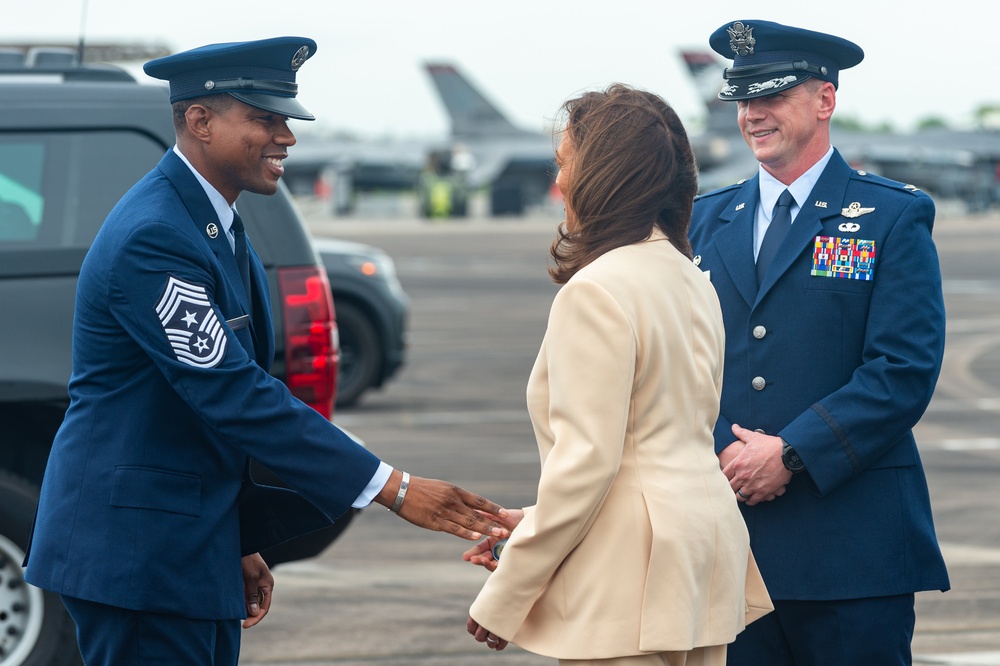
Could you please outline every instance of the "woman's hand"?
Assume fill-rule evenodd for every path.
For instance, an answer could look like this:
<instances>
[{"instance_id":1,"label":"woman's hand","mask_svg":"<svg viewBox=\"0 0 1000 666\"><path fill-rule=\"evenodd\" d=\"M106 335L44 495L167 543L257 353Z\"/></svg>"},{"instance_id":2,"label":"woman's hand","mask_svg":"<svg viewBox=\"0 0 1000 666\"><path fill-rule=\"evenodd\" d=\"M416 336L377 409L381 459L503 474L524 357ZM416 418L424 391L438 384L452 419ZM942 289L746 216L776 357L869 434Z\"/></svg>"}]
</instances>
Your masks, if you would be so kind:
<instances>
[{"instance_id":1,"label":"woman's hand","mask_svg":"<svg viewBox=\"0 0 1000 666\"><path fill-rule=\"evenodd\" d=\"M478 543L463 553L463 559L475 565L482 566L492 572L497 568L498 560L493 557L493 548L502 538L490 536ZM520 523L524 516L524 509L510 509L506 517L489 516L511 531Z\"/></svg>"},{"instance_id":2,"label":"woman's hand","mask_svg":"<svg viewBox=\"0 0 1000 666\"><path fill-rule=\"evenodd\" d=\"M508 641L497 636L478 624L470 615L467 621L467 630L477 641L486 643L487 647L497 651L501 651L508 645Z\"/></svg>"}]
</instances>

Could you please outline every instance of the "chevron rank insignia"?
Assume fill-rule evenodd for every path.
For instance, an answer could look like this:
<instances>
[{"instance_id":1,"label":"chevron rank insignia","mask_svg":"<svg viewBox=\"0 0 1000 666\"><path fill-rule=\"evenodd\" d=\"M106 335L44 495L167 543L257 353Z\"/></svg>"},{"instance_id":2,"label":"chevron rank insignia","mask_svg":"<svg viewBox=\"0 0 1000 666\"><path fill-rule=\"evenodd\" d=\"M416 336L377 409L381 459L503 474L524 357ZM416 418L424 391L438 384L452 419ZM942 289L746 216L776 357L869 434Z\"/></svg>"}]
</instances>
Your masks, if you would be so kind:
<instances>
[{"instance_id":1,"label":"chevron rank insignia","mask_svg":"<svg viewBox=\"0 0 1000 666\"><path fill-rule=\"evenodd\" d=\"M224 328L219 320L203 286L189 283L170 276L161 298L156 307L157 314L177 359L181 362L198 368L210 368L219 365L223 359L227 344Z\"/></svg>"}]
</instances>

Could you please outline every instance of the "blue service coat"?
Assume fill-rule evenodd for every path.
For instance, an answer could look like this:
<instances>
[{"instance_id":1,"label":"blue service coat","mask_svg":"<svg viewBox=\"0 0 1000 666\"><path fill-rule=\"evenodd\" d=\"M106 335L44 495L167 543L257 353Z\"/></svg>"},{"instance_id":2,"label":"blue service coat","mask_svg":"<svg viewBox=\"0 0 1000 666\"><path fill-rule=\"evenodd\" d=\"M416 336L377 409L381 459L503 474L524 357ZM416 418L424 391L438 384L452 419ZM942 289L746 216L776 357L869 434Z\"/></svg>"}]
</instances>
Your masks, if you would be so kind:
<instances>
[{"instance_id":1,"label":"blue service coat","mask_svg":"<svg viewBox=\"0 0 1000 666\"><path fill-rule=\"evenodd\" d=\"M292 396L284 385L267 373L274 351L266 275L251 247L251 279L259 301L250 327L225 323L251 313L232 250L210 201L188 167L171 151L115 206L96 238L81 269L76 298L70 404L50 454L27 558L26 580L57 593L124 608L170 613L193 618L224 619L245 617L240 556L327 524L350 507L376 472L379 461L314 410ZM248 479L249 457L262 462L309 501L288 490L258 487Z\"/></svg>"},{"instance_id":2,"label":"blue service coat","mask_svg":"<svg viewBox=\"0 0 1000 666\"><path fill-rule=\"evenodd\" d=\"M758 177L702 196L695 201L690 235L697 261L709 273L722 305L727 341L721 409L715 432L717 453L733 442L732 423L783 437L803 459L807 470L793 477L784 496L752 507L741 504L755 556L772 599L826 600L871 597L950 587L934 529L926 480L912 431L931 399L944 352L945 318L939 264L931 235L935 211L931 197L909 186L852 169L836 151L796 218L758 290L753 249L753 226L759 195ZM840 256L844 270L831 266Z\"/></svg>"}]
</instances>

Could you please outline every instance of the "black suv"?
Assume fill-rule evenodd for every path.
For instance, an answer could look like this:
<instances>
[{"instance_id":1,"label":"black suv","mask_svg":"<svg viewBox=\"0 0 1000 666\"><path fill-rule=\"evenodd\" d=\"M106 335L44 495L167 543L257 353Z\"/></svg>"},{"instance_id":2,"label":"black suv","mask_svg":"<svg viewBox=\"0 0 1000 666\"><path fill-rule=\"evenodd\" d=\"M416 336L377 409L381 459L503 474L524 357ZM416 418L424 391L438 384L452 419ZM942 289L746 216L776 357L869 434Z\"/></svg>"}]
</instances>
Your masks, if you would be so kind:
<instances>
[{"instance_id":1,"label":"black suv","mask_svg":"<svg viewBox=\"0 0 1000 666\"><path fill-rule=\"evenodd\" d=\"M165 87L140 84L123 70L103 65L0 68L0 399L0 596L0 665L5 666L51 666L79 663L72 623L58 597L25 584L20 566L52 441L67 408L67 386L71 369L71 333L77 276L84 256L104 219L119 198L175 143ZM296 396L330 418L337 392L338 344L328 275L285 188L272 197L244 193L239 200L240 212L269 276L277 348L272 373L286 383ZM270 564L316 555L339 535L354 515L350 511L329 528L263 554ZM361 256L378 263L380 283L393 284L392 266L374 249L351 247L337 256L324 256L326 263L357 273L366 269L353 267ZM369 385L377 385L403 362L398 350L394 360L361 373L362 388L351 388L351 402ZM347 324L361 308L354 298L343 317ZM254 474L262 482L281 483L260 468Z\"/></svg>"}]
</instances>

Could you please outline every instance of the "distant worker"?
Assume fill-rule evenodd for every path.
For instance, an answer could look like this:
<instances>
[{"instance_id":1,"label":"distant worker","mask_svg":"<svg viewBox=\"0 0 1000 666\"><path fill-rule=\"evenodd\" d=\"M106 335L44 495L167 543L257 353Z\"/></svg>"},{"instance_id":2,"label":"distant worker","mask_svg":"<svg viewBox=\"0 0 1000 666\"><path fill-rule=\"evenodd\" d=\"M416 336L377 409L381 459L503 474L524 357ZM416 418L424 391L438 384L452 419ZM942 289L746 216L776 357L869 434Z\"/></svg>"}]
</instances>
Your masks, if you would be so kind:
<instances>
[{"instance_id":1,"label":"distant worker","mask_svg":"<svg viewBox=\"0 0 1000 666\"><path fill-rule=\"evenodd\" d=\"M296 72L317 49L312 39L283 37L259 41L210 45L145 63L146 73L169 82L177 144L112 210L82 265L76 299L70 405L52 447L26 561L28 582L61 595L77 626L80 649L87 665L144 666L155 664L236 666L238 660L241 617L252 627L270 610L273 577L257 551L321 526L348 510L377 501L416 525L470 539L507 533L477 511L503 516L502 507L445 482L412 477L383 463L311 408L293 397L281 382L267 373L274 350L267 277L233 205L242 191L274 195L289 147L296 142L286 120L313 118L296 99ZM255 485L249 476L250 459L259 461L300 493Z\"/></svg>"},{"instance_id":2,"label":"distant worker","mask_svg":"<svg viewBox=\"0 0 1000 666\"><path fill-rule=\"evenodd\" d=\"M850 168L830 142L830 120L835 108L839 72L860 63L864 54L858 45L838 37L766 21L746 20L723 25L710 36L713 50L734 60L718 98L737 103L739 128L760 166L752 179L705 195L695 201L691 230L694 254L719 294L726 330L725 379L715 437L716 451L746 520L754 552L776 611L748 627L729 649L729 664L737 666L854 666L911 664L915 591L949 589L949 580L934 529L928 487L912 431L932 397L941 366L946 334L940 267L931 234L936 210L931 198L913 187Z\"/></svg>"},{"instance_id":3,"label":"distant worker","mask_svg":"<svg viewBox=\"0 0 1000 666\"><path fill-rule=\"evenodd\" d=\"M541 476L534 506L512 511L505 523L514 528L497 562L492 552L498 541L492 537L465 552L465 559L494 571L471 607L466 629L489 648L502 651L510 641L529 651L557 658L562 666L724 666L727 646L747 624L772 609L750 550L747 531L714 453L712 431L718 413L724 351L723 325L718 301L709 281L693 266L687 232L697 181L695 161L686 131L674 110L657 95L618 84L571 99L564 108L568 116L556 156L567 217L551 247L553 280L562 285L553 302L545 336L527 386L528 406L541 457Z\"/></svg>"}]
</instances>

